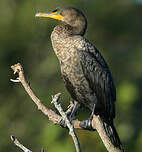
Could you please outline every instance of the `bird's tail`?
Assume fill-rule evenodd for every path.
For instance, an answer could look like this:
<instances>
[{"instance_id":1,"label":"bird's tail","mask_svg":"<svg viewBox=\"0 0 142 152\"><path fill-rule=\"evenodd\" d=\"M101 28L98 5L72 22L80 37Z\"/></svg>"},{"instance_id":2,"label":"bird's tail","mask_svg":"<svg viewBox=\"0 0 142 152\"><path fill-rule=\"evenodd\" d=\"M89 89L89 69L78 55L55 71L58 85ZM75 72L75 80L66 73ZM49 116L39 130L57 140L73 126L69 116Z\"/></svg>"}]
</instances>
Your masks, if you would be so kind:
<instances>
[{"instance_id":1,"label":"bird's tail","mask_svg":"<svg viewBox=\"0 0 142 152\"><path fill-rule=\"evenodd\" d=\"M113 124L113 122L109 123L107 123L104 121L103 120L103 124L105 131L111 142L116 148L120 149L121 152L124 152L124 149L123 148L120 140L117 132Z\"/></svg>"}]
</instances>

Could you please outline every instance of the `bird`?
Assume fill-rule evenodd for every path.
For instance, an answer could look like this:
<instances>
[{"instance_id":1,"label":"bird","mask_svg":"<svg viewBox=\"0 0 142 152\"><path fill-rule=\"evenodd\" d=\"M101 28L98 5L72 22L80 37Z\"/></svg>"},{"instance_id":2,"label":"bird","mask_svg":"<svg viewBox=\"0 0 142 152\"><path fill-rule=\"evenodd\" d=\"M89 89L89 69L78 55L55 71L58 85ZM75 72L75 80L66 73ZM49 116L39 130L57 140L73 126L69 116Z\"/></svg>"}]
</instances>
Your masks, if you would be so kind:
<instances>
[{"instance_id":1,"label":"bird","mask_svg":"<svg viewBox=\"0 0 142 152\"><path fill-rule=\"evenodd\" d=\"M116 90L113 78L109 67L104 58L99 51L89 40L84 37L87 27L87 19L83 13L79 9L72 7L59 7L48 13L36 13L36 17L50 18L64 22L64 24L57 25L54 29L51 35L51 38L53 49L59 61L62 76L66 87L69 93L73 99L79 104L85 108L89 109L92 114L99 115L103 123L104 128L107 135L114 146L119 149L123 152L123 150L121 142L117 132L114 126L116 93ZM90 125L88 124L85 126L87 127ZM85 121L82 125L87 122Z\"/></svg>"}]
</instances>

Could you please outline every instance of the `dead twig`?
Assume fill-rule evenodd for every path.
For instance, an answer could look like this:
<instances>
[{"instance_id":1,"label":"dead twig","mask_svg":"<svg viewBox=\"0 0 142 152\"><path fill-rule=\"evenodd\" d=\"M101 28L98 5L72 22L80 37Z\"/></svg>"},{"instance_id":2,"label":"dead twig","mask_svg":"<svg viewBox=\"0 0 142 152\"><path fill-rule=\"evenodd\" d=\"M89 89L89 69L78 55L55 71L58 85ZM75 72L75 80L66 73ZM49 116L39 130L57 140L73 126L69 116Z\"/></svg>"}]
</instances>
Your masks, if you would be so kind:
<instances>
[{"instance_id":1,"label":"dead twig","mask_svg":"<svg viewBox=\"0 0 142 152\"><path fill-rule=\"evenodd\" d=\"M57 110L58 110L66 124L69 129L69 134L72 136L76 149L77 152L81 152L81 149L79 141L77 136L75 132L75 130L73 126L67 117L66 113L64 112L62 108L60 102L59 104L58 100L61 95L61 93L59 93L54 96L52 96L52 100L51 104L52 102L55 106Z\"/></svg>"},{"instance_id":2,"label":"dead twig","mask_svg":"<svg viewBox=\"0 0 142 152\"><path fill-rule=\"evenodd\" d=\"M11 136L11 139L15 145L21 149L25 152L33 152L21 144L15 136Z\"/></svg>"},{"instance_id":3,"label":"dead twig","mask_svg":"<svg viewBox=\"0 0 142 152\"><path fill-rule=\"evenodd\" d=\"M19 63L12 66L11 67L15 73L13 74L18 73L19 77L16 80L10 79L12 82L18 83L16 82L21 82L26 91L37 106L39 110L41 110L47 117L48 115L49 120L50 120L55 124L60 124L60 122L63 118L64 119L68 127L69 129L70 127L70 134L71 134L73 139L75 143L75 146L78 146L78 148L76 148L77 152L81 152L81 150L79 142L77 137L74 131L74 127L76 129L84 129L80 127L80 122L79 120L75 120L71 126L71 124L67 118L65 113L60 112L60 110L56 107L59 111L61 115L61 116L57 114L52 110L47 108L47 107L43 105L39 98L36 97L33 91L29 85L29 84L25 78L24 73L24 71L20 63ZM94 115L92 122L93 128L94 129L96 129L99 134L105 146L109 152L121 152L121 150L115 148L107 136L104 129L103 124L99 116ZM55 107L57 103L57 106L59 103L57 102L60 95L59 93L52 98L52 102L57 101L54 103Z\"/></svg>"},{"instance_id":4,"label":"dead twig","mask_svg":"<svg viewBox=\"0 0 142 152\"><path fill-rule=\"evenodd\" d=\"M53 102L55 106L61 115L61 116L57 114L52 110L47 108L47 107L43 105L39 98L36 97L33 91L29 85L29 84L25 78L24 73L24 71L20 63L19 63L17 64L16 64L10 67L13 69L15 75L17 72L19 76L16 80L10 79L12 82L21 82L26 91L37 106L39 110L41 110L47 117L48 115L49 120L50 120L55 124L60 124L60 122L63 118L64 119L69 129L69 133L72 137L75 144L76 150L77 152L81 152L81 149L79 141L75 132L74 127L75 125L76 129L77 128L79 129L83 129L79 126L79 122L77 119L76 122L74 122L74 126L70 123L70 122L67 117L61 106L58 102L58 98L59 98L61 94L60 93L56 94L53 98L52 96L52 104Z\"/></svg>"},{"instance_id":5,"label":"dead twig","mask_svg":"<svg viewBox=\"0 0 142 152\"><path fill-rule=\"evenodd\" d=\"M41 110L47 117L48 115L49 120L50 120L55 124L59 124L59 123L62 118L52 110L47 108L45 105L43 105L39 98L36 97L33 91L26 80L24 75L24 71L20 63L16 64L10 67L13 69L15 75L17 72L19 76L16 80L10 79L12 82L21 82L26 91L37 106L39 110Z\"/></svg>"},{"instance_id":6,"label":"dead twig","mask_svg":"<svg viewBox=\"0 0 142 152\"><path fill-rule=\"evenodd\" d=\"M16 82L20 82L21 83L28 94L37 106L39 110L41 110L47 117L48 115L49 120L53 122L55 124L60 124L60 122L62 118L61 116L57 114L52 110L47 107L43 104L42 104L41 100L37 97L29 85L29 84L24 75L24 71L22 65L19 63L16 64L11 66L12 70L13 69L15 75L17 72L19 77L14 80L15 79L10 79L10 81L18 83ZM81 128L79 124L80 124L80 121L79 120L75 120L73 124L75 129L84 129L82 128Z\"/></svg>"},{"instance_id":7,"label":"dead twig","mask_svg":"<svg viewBox=\"0 0 142 152\"><path fill-rule=\"evenodd\" d=\"M101 119L99 115L98 116L94 115L92 121L92 127L96 129L103 143L108 151L109 152L123 152L119 149L118 149L115 147L114 146L111 142L105 131L102 120Z\"/></svg>"}]
</instances>

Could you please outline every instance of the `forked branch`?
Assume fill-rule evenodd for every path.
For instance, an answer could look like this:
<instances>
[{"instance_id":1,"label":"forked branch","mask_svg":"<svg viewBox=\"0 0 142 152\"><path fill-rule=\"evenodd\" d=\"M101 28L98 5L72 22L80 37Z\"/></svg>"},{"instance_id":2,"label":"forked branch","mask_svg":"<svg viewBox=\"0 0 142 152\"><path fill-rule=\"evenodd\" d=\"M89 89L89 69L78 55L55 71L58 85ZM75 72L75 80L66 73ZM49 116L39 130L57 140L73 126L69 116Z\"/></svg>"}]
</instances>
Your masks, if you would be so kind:
<instances>
[{"instance_id":1,"label":"forked branch","mask_svg":"<svg viewBox=\"0 0 142 152\"><path fill-rule=\"evenodd\" d=\"M80 127L80 121L78 120L76 120L71 124L61 106L58 101L59 98L61 94L59 93L52 97L52 101L57 109L59 111L60 115L56 114L53 110L49 109L44 105L42 103L38 97L36 96L35 95L33 91L29 85L29 84L26 79L24 75L24 71L20 63L19 63L12 66L11 67L15 73L13 74L18 73L19 77L16 80L10 79L12 82L21 82L26 91L37 106L39 110L41 110L47 117L48 115L49 120L53 122L55 124L59 124L60 126L60 122L63 118L69 129L69 133L72 137L75 144L76 150L77 152L81 152L81 149L79 141L75 132L74 128L77 129L84 129ZM106 133L104 129L103 124L99 116L94 115L92 122L93 128L94 129L96 129L103 142L105 146L108 151L109 152L121 152L119 149L115 148L106 134Z\"/></svg>"},{"instance_id":2,"label":"forked branch","mask_svg":"<svg viewBox=\"0 0 142 152\"><path fill-rule=\"evenodd\" d=\"M16 80L10 79L12 82L21 82L26 91L37 106L39 110L41 110L47 117L48 115L49 120L50 120L55 124L60 124L61 119L65 120L65 124L66 122L68 129L69 127L69 134L72 136L76 149L77 152L81 152L81 149L79 141L77 136L75 132L74 126L71 124L62 108L59 102L58 103L59 97L62 95L59 93L54 96L52 96L52 100L51 103L53 103L61 115L61 116L55 113L53 110L49 109L44 105L42 103L39 98L37 98L29 85L26 80L24 75L24 71L20 63L19 63L12 66L11 67L13 70L15 75L17 72L19 76ZM76 121L77 127L81 129L78 124L78 121Z\"/></svg>"}]
</instances>

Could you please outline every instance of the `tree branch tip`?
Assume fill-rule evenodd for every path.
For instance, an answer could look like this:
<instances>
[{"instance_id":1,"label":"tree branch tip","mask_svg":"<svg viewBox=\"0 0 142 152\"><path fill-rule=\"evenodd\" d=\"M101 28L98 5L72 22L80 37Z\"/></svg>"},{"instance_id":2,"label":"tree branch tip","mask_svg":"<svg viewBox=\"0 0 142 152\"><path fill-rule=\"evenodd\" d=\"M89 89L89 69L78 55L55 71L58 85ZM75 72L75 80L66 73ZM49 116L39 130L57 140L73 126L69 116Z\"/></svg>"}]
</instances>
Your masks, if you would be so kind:
<instances>
[{"instance_id":1,"label":"tree branch tip","mask_svg":"<svg viewBox=\"0 0 142 152\"><path fill-rule=\"evenodd\" d=\"M16 137L12 135L10 136L12 141L14 142L16 139Z\"/></svg>"},{"instance_id":2,"label":"tree branch tip","mask_svg":"<svg viewBox=\"0 0 142 152\"><path fill-rule=\"evenodd\" d=\"M57 94L51 97L58 99L61 97L61 93L57 93Z\"/></svg>"},{"instance_id":3,"label":"tree branch tip","mask_svg":"<svg viewBox=\"0 0 142 152\"><path fill-rule=\"evenodd\" d=\"M61 93L58 93L54 96L60 97L61 95Z\"/></svg>"},{"instance_id":4,"label":"tree branch tip","mask_svg":"<svg viewBox=\"0 0 142 152\"><path fill-rule=\"evenodd\" d=\"M23 73L23 69L21 64L19 63L16 64L11 66L11 67L14 72L14 74L19 73L21 70Z\"/></svg>"}]
</instances>

